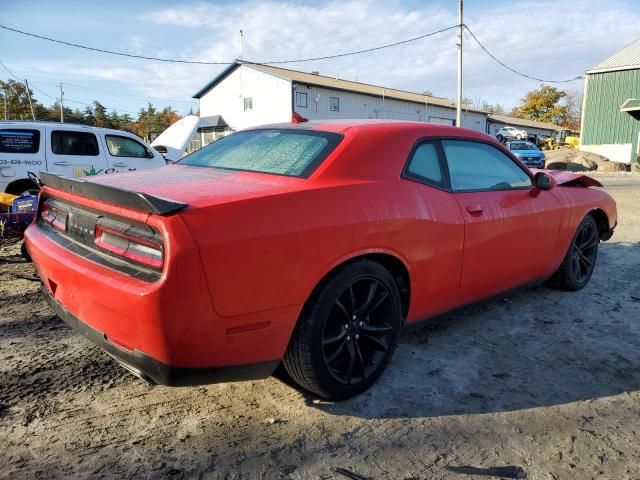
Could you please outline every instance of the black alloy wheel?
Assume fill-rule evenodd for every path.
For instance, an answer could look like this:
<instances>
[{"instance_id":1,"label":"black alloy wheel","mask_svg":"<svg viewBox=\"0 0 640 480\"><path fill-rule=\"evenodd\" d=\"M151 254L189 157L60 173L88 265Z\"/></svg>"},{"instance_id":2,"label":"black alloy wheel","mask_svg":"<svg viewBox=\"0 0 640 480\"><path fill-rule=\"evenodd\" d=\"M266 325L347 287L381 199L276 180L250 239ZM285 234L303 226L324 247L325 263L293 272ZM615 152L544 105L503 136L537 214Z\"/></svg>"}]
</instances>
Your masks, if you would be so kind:
<instances>
[{"instance_id":1,"label":"black alloy wheel","mask_svg":"<svg viewBox=\"0 0 640 480\"><path fill-rule=\"evenodd\" d=\"M322 340L323 354L326 367L336 381L347 385L364 381L374 373L386 354L391 349L394 336L394 327L387 321L393 308L390 291L382 282L374 278L362 278L354 281L337 297L325 322Z\"/></svg>"},{"instance_id":2,"label":"black alloy wheel","mask_svg":"<svg viewBox=\"0 0 640 480\"><path fill-rule=\"evenodd\" d=\"M578 227L563 261L561 265L550 281L551 285L556 286L562 289L572 291L578 290L587 285L593 273L595 266L598 252L599 240L600 242L598 226L593 216L589 214L582 221Z\"/></svg>"},{"instance_id":3,"label":"black alloy wheel","mask_svg":"<svg viewBox=\"0 0 640 480\"><path fill-rule=\"evenodd\" d=\"M303 388L331 400L341 400L358 394L370 387L381 375L393 355L403 317L400 295L395 278L381 265L369 260L359 260L342 266L332 273L318 286L305 305L283 360L283 366L290 377Z\"/></svg>"},{"instance_id":4,"label":"black alloy wheel","mask_svg":"<svg viewBox=\"0 0 640 480\"><path fill-rule=\"evenodd\" d=\"M571 267L574 278L579 283L586 283L593 272L597 255L598 244L599 240L598 236L597 227L594 222L586 222L581 225L573 244L573 248L571 254Z\"/></svg>"}]
</instances>

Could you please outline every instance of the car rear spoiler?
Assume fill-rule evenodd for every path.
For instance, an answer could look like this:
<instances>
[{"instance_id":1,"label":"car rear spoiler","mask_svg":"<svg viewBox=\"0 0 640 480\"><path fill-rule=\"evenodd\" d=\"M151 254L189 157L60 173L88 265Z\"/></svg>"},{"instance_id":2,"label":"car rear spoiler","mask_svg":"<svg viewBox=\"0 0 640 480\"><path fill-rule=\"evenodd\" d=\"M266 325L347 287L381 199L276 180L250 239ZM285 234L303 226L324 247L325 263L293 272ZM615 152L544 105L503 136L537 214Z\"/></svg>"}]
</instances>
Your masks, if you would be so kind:
<instances>
[{"instance_id":1,"label":"car rear spoiler","mask_svg":"<svg viewBox=\"0 0 640 480\"><path fill-rule=\"evenodd\" d=\"M99 183L91 182L76 178L65 177L45 172L40 172L39 176L41 184L45 186L113 204L158 215L167 215L178 211L187 207L187 204L141 192L137 192Z\"/></svg>"}]
</instances>

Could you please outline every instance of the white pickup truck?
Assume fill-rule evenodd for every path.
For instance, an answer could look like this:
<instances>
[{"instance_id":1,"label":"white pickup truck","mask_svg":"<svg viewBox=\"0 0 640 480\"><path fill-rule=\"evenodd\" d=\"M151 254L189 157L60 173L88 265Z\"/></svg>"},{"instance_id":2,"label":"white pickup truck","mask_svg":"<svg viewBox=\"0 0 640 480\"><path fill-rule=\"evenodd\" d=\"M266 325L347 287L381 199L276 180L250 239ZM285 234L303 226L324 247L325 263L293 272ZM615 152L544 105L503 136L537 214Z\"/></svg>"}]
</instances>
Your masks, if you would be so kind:
<instances>
[{"instance_id":1,"label":"white pickup truck","mask_svg":"<svg viewBox=\"0 0 640 480\"><path fill-rule=\"evenodd\" d=\"M167 163L161 155L135 135L122 131L75 124L50 122L14 121L0 121L0 191L17 195L37 191L38 187L29 177L28 172L38 173L42 171L76 178L86 176L144 169L163 166Z\"/></svg>"}]
</instances>

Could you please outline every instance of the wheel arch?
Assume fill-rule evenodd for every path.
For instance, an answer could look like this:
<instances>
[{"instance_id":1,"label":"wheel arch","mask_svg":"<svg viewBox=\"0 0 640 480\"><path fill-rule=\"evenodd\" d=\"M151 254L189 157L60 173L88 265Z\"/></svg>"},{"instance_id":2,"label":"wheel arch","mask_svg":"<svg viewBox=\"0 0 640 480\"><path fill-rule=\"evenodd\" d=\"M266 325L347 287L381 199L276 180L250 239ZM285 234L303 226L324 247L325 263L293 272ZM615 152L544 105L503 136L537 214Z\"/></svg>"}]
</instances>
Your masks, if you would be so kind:
<instances>
[{"instance_id":1,"label":"wheel arch","mask_svg":"<svg viewBox=\"0 0 640 480\"><path fill-rule=\"evenodd\" d=\"M31 187L39 188L34 181L29 178L19 178L8 183L5 189L5 192L13 194L17 194L21 193Z\"/></svg>"},{"instance_id":2,"label":"wheel arch","mask_svg":"<svg viewBox=\"0 0 640 480\"><path fill-rule=\"evenodd\" d=\"M601 208L594 208L587 213L592 216L595 220L598 228L599 233L604 233L610 230L611 227L609 223L609 219L607 213Z\"/></svg>"},{"instance_id":3,"label":"wheel arch","mask_svg":"<svg viewBox=\"0 0 640 480\"><path fill-rule=\"evenodd\" d=\"M372 250L353 254L339 260L333 264L315 284L307 297L307 302L321 286L337 271L352 263L363 260L368 260L378 264L384 268L391 274L395 281L399 291L402 304L402 316L406 319L409 309L411 297L411 279L408 266L404 260L397 253L384 250Z\"/></svg>"}]
</instances>

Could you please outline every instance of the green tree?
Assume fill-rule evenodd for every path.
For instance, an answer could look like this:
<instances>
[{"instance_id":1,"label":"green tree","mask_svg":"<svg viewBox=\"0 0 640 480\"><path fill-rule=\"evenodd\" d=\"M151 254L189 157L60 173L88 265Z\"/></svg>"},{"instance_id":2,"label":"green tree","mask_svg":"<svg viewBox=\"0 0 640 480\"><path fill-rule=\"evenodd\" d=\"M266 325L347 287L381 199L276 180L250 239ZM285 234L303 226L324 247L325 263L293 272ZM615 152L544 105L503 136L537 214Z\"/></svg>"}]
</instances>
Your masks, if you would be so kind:
<instances>
[{"instance_id":1,"label":"green tree","mask_svg":"<svg viewBox=\"0 0 640 480\"><path fill-rule=\"evenodd\" d=\"M15 120L32 120L31 109L29 103L29 98L26 86L21 82L10 79L5 82L0 80L0 88L2 91L0 101L0 110L2 119L5 118L4 106L5 94L7 102L7 118ZM33 91L29 89L34 108L34 114L37 108L40 112L41 105L33 98Z\"/></svg>"},{"instance_id":2,"label":"green tree","mask_svg":"<svg viewBox=\"0 0 640 480\"><path fill-rule=\"evenodd\" d=\"M520 118L557 124L562 125L566 116L566 107L560 103L560 100L567 95L565 91L560 90L555 87L547 85L541 85L538 89L528 92L522 100L520 105L512 110L511 115Z\"/></svg>"}]
</instances>

